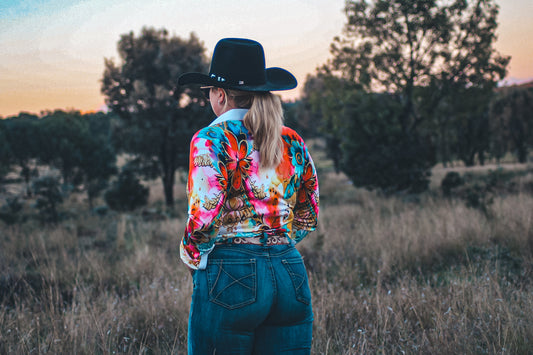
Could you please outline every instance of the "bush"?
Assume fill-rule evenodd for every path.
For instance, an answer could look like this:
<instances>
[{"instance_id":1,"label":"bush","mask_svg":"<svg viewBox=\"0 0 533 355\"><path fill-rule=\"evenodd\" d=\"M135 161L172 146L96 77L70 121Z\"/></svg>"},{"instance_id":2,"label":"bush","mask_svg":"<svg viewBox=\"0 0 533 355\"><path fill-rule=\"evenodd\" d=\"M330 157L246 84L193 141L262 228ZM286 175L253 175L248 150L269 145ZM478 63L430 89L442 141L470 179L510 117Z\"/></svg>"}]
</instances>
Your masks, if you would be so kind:
<instances>
[{"instance_id":1,"label":"bush","mask_svg":"<svg viewBox=\"0 0 533 355\"><path fill-rule=\"evenodd\" d=\"M107 190L104 196L106 202L111 209L118 211L132 211L139 207L146 205L148 200L149 193L149 189L141 184L139 180L135 175L134 172L129 169L123 169L118 178L113 184L109 190Z\"/></svg>"},{"instance_id":2,"label":"bush","mask_svg":"<svg viewBox=\"0 0 533 355\"><path fill-rule=\"evenodd\" d=\"M355 186L371 189L378 189L387 194L392 194L397 192L420 193L428 189L431 172L431 168L435 162L435 148L431 140L420 132L414 130L410 131L401 125L401 111L393 97L386 95L367 94L355 96L345 108L341 119L338 123L339 127L334 139L340 142L340 152L329 152L334 155L340 155L340 168L352 181Z\"/></svg>"},{"instance_id":3,"label":"bush","mask_svg":"<svg viewBox=\"0 0 533 355\"><path fill-rule=\"evenodd\" d=\"M463 179L460 175L459 173L453 171L449 172L448 172L444 178L441 183L441 189L444 195L448 197L450 197L453 189L458 187L464 184L464 180Z\"/></svg>"},{"instance_id":4,"label":"bush","mask_svg":"<svg viewBox=\"0 0 533 355\"><path fill-rule=\"evenodd\" d=\"M21 212L24 205L20 202L18 196L13 198L6 198L6 204L0 207L0 220L4 221L5 223L9 225L17 223L22 220Z\"/></svg>"},{"instance_id":5,"label":"bush","mask_svg":"<svg viewBox=\"0 0 533 355\"><path fill-rule=\"evenodd\" d=\"M39 218L42 223L58 223L60 218L57 208L63 201L63 197L59 180L57 177L45 176L34 181L33 186L33 190L36 197L37 197L35 206L39 211Z\"/></svg>"},{"instance_id":6,"label":"bush","mask_svg":"<svg viewBox=\"0 0 533 355\"><path fill-rule=\"evenodd\" d=\"M466 206L470 208L478 209L488 216L489 212L489 206L493 203L494 199L493 193L490 185L486 185L475 183L465 190L465 194L464 198L466 202Z\"/></svg>"}]
</instances>

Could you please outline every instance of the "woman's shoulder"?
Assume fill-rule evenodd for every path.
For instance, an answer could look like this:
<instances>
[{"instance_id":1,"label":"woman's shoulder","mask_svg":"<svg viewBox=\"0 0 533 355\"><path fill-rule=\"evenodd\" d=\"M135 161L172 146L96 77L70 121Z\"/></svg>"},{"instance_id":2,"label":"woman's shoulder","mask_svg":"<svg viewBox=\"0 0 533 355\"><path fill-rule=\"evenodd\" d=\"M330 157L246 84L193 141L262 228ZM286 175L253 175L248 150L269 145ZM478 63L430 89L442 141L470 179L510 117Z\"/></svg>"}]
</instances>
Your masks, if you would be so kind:
<instances>
[{"instance_id":1,"label":"woman's shoulder","mask_svg":"<svg viewBox=\"0 0 533 355\"><path fill-rule=\"evenodd\" d=\"M224 128L220 125L215 125L211 126L208 126L203 128L196 132L192 139L194 141L199 139L214 140L219 140L223 139L225 133L224 132Z\"/></svg>"},{"instance_id":2,"label":"woman's shoulder","mask_svg":"<svg viewBox=\"0 0 533 355\"><path fill-rule=\"evenodd\" d=\"M286 126L283 126L282 131L282 135L285 139L289 139L290 140L295 141L295 140L303 143L304 141L302 137L294 130L293 129Z\"/></svg>"}]
</instances>

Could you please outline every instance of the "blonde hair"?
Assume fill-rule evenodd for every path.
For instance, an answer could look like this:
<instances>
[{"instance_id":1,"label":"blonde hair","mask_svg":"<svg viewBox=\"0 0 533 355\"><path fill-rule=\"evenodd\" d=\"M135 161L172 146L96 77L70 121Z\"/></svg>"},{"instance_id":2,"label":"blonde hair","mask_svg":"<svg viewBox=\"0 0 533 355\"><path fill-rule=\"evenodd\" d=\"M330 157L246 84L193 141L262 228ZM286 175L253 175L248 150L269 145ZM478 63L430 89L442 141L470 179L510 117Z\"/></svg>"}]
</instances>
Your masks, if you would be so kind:
<instances>
[{"instance_id":1,"label":"blonde hair","mask_svg":"<svg viewBox=\"0 0 533 355\"><path fill-rule=\"evenodd\" d=\"M244 117L244 126L252 133L254 141L260 155L260 166L266 168L277 166L281 162L282 156L282 140L283 112L280 97L269 92L246 92L226 89L227 95L234 101L236 108L247 108L249 110Z\"/></svg>"}]
</instances>

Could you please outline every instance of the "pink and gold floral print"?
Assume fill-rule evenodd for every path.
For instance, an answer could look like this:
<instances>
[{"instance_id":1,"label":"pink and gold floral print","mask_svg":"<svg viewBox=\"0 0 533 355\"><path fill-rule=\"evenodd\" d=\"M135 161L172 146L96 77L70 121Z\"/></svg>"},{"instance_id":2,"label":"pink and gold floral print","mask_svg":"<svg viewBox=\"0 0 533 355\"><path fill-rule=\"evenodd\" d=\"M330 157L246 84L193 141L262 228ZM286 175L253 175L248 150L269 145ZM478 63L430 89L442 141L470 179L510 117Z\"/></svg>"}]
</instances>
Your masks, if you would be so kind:
<instances>
[{"instance_id":1,"label":"pink and gold floral print","mask_svg":"<svg viewBox=\"0 0 533 355\"><path fill-rule=\"evenodd\" d=\"M250 132L246 129L241 119L223 121L205 128L195 134L191 142L187 191L189 207L187 224L180 248L181 259L192 269L204 268L207 260L207 256L217 241L232 238L256 237L266 231L274 230L291 238L297 243L316 227L319 209L319 194L317 177L315 167L303 139L292 129L284 127L282 131L283 145L283 159L276 168L261 168L259 164L259 155Z\"/></svg>"}]
</instances>

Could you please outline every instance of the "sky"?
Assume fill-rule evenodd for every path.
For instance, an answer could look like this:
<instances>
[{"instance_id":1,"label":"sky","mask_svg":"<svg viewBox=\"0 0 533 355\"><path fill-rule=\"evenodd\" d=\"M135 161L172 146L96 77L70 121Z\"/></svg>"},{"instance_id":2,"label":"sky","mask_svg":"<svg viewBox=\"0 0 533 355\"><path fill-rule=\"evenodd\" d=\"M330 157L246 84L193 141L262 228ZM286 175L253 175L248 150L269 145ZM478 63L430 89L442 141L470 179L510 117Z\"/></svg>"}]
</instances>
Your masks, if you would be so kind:
<instances>
[{"instance_id":1,"label":"sky","mask_svg":"<svg viewBox=\"0 0 533 355\"><path fill-rule=\"evenodd\" d=\"M104 69L104 58L113 58L118 61L116 46L121 34L130 32L139 33L143 26L168 29L169 34L187 38L192 31L202 40L209 56L218 40L225 37L243 37L258 40L265 49L267 66L283 67L295 75L299 83L299 87L281 94L286 99L297 99L307 74L313 72L330 57L328 48L334 37L341 34L345 19L343 11L344 0L151 0L0 0L0 118L15 115L23 111L37 114L44 110L75 109L85 112L104 109L104 98L100 92L100 82ZM533 0L495 0L500 6L498 37L495 47L499 52L512 57L505 83L512 84L533 80Z\"/></svg>"}]
</instances>

